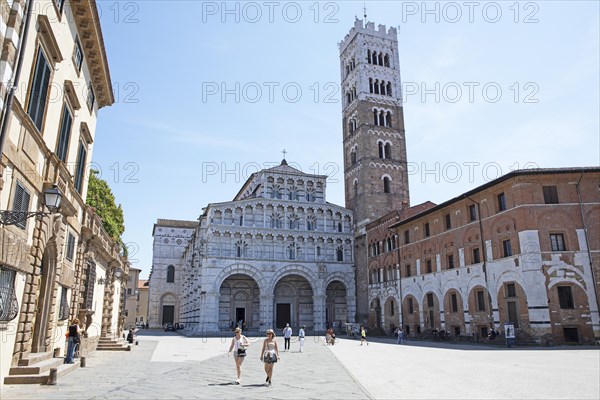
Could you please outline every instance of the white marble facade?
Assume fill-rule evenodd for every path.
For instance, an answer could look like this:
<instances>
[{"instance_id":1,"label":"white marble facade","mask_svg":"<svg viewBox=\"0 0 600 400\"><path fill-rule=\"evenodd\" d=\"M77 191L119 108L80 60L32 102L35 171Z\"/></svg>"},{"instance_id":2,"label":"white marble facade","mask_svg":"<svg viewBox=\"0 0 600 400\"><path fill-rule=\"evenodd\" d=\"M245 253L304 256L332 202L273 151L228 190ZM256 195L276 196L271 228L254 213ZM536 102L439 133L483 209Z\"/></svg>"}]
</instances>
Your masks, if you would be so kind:
<instances>
[{"instance_id":1,"label":"white marble facade","mask_svg":"<svg viewBox=\"0 0 600 400\"><path fill-rule=\"evenodd\" d=\"M331 323L354 322L356 309L354 270L353 214L350 210L326 202L326 176L306 174L288 165L284 160L279 166L253 173L232 201L208 204L198 222L159 220L154 229L154 259L150 285L150 325L158 326L175 321L197 334L212 334L225 331L241 319L247 331L260 331L270 327L280 328L289 322L294 328L305 324L309 330L322 331ZM171 321L168 307L173 305L174 315Z\"/></svg>"}]
</instances>

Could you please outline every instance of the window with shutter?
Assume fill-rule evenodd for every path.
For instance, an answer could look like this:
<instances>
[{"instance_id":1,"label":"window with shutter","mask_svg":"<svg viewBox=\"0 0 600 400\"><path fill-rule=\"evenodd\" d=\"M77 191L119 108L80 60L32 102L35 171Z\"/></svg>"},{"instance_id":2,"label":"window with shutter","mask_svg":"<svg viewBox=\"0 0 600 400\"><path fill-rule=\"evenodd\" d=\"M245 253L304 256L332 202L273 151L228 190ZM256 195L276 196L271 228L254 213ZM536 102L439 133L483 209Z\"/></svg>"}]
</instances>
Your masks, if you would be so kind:
<instances>
[{"instance_id":1,"label":"window with shutter","mask_svg":"<svg viewBox=\"0 0 600 400\"><path fill-rule=\"evenodd\" d=\"M69 308L67 299L68 295L68 290L66 287L62 287L61 292L61 296L59 312L59 320L65 320L69 318L70 309Z\"/></svg>"},{"instance_id":2,"label":"window with shutter","mask_svg":"<svg viewBox=\"0 0 600 400\"><path fill-rule=\"evenodd\" d=\"M74 182L75 189L80 193L82 192L85 169L85 165L87 156L87 151L84 142L80 142L77 160Z\"/></svg>"},{"instance_id":3,"label":"window with shutter","mask_svg":"<svg viewBox=\"0 0 600 400\"><path fill-rule=\"evenodd\" d=\"M30 91L31 94L28 105L27 112L33 121L38 130L41 131L47 100L48 90L51 72L50 68L41 47L39 47L38 50L35 69Z\"/></svg>"},{"instance_id":4,"label":"window with shutter","mask_svg":"<svg viewBox=\"0 0 600 400\"><path fill-rule=\"evenodd\" d=\"M15 193L13 203L13 211L26 213L29 211L30 195L23 185L19 182L16 183ZM23 221L19 221L15 226L25 230L27 221L25 218Z\"/></svg>"},{"instance_id":5,"label":"window with shutter","mask_svg":"<svg viewBox=\"0 0 600 400\"><path fill-rule=\"evenodd\" d=\"M70 112L66 104L63 107L63 111L60 130L58 143L56 153L59 159L66 163L68 149L70 138L72 122L72 117Z\"/></svg>"}]
</instances>

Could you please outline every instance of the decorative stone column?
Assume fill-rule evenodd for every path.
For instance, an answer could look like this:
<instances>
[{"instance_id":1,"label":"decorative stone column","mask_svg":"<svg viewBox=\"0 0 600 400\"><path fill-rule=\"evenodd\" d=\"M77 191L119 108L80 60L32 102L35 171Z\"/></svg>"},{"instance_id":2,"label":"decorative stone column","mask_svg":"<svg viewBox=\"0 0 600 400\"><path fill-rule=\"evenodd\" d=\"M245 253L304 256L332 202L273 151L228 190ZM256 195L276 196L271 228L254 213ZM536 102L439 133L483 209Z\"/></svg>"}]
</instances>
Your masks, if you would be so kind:
<instances>
[{"instance_id":1,"label":"decorative stone column","mask_svg":"<svg viewBox=\"0 0 600 400\"><path fill-rule=\"evenodd\" d=\"M325 313L326 301L326 296L322 294L313 295L313 308L314 312L313 316L314 324L314 330L315 334L325 333L326 329Z\"/></svg>"},{"instance_id":2,"label":"decorative stone column","mask_svg":"<svg viewBox=\"0 0 600 400\"><path fill-rule=\"evenodd\" d=\"M259 305L260 309L260 327L263 331L274 326L273 311L273 307L274 295L270 294L260 295L260 301Z\"/></svg>"}]
</instances>

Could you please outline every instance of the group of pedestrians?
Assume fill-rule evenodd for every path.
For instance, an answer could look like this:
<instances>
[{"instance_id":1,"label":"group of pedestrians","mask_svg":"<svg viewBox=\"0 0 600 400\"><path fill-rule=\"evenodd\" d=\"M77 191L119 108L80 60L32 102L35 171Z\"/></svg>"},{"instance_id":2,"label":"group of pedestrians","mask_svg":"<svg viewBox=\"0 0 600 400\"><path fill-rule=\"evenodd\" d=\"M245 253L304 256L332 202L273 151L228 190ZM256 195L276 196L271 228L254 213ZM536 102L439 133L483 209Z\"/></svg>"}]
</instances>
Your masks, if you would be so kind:
<instances>
[{"instance_id":1,"label":"group of pedestrians","mask_svg":"<svg viewBox=\"0 0 600 400\"><path fill-rule=\"evenodd\" d=\"M278 344L276 340L276 335L272 328L266 331L266 337L263 341L262 348L260 352L260 361L264 363L264 368L266 375L265 386L272 386L273 366L280 358ZM242 328L236 327L234 331L234 336L230 344L228 355L233 354L236 367L236 374L237 378L234 384L238 385L241 383L242 367L243 362L246 356L246 351L250 345L248 338L242 334ZM289 351L291 339L293 331L288 322L283 330L284 344L284 351ZM299 345L299 351L303 353L305 340L305 326L301 326L298 333Z\"/></svg>"},{"instance_id":2,"label":"group of pedestrians","mask_svg":"<svg viewBox=\"0 0 600 400\"><path fill-rule=\"evenodd\" d=\"M264 364L264 368L266 375L265 385L271 386L271 382L274 364L280 359L278 346L275 333L271 328L266 331L266 339L264 339L262 348L260 354L260 359ZM235 361L237 377L235 383L239 385L241 382L242 364L246 356L246 351L250 345L248 338L242 334L241 328L237 327L235 330L235 335L231 342L228 354L232 353Z\"/></svg>"}]
</instances>

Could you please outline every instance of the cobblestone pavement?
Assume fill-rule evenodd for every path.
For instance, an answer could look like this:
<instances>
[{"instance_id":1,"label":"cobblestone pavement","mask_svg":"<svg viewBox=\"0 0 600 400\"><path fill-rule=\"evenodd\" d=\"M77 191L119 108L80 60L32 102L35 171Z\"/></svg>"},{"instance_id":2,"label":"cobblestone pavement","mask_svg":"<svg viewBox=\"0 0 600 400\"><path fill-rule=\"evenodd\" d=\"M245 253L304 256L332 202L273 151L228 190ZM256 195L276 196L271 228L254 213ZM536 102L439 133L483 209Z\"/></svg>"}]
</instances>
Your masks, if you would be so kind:
<instances>
[{"instance_id":1,"label":"cobblestone pavement","mask_svg":"<svg viewBox=\"0 0 600 400\"><path fill-rule=\"evenodd\" d=\"M304 353L299 353L296 338L292 343L292 352L281 352L282 359L275 367L272 387L264 387L265 375L259 357L263 337L253 339L244 364L242 385L235 385L235 368L233 359L227 356L230 338L188 338L177 334L152 331L141 331L139 344L130 352L96 352L88 358L86 366L58 379L58 386L20 385L4 385L1 394L1 399L156 399L219 398L302 399L425 399L479 399L536 398L600 399L600 352L597 348L505 349L486 346L415 342L398 346L390 339L378 339L360 347L359 341L342 339L334 346L325 346L320 338L307 338ZM284 339L278 337L281 350Z\"/></svg>"},{"instance_id":2,"label":"cobblestone pavement","mask_svg":"<svg viewBox=\"0 0 600 400\"><path fill-rule=\"evenodd\" d=\"M259 360L263 337L252 339L243 366L242 385L235 385L236 374L233 357L228 357L227 352L231 338L190 338L171 333L150 330L139 334L139 346L133 346L132 352L96 352L87 359L87 367L79 369L59 379L57 386L25 385L5 385L0 396L2 400L15 399L180 399L198 398L207 399L316 399L361 399L370 398L369 394L356 382L336 360L334 355L316 338L306 338L304 353L299 353L297 339L292 342L291 352L283 352L283 339L278 337L281 359L274 368L271 388L264 386L266 376L263 365Z\"/></svg>"}]
</instances>

